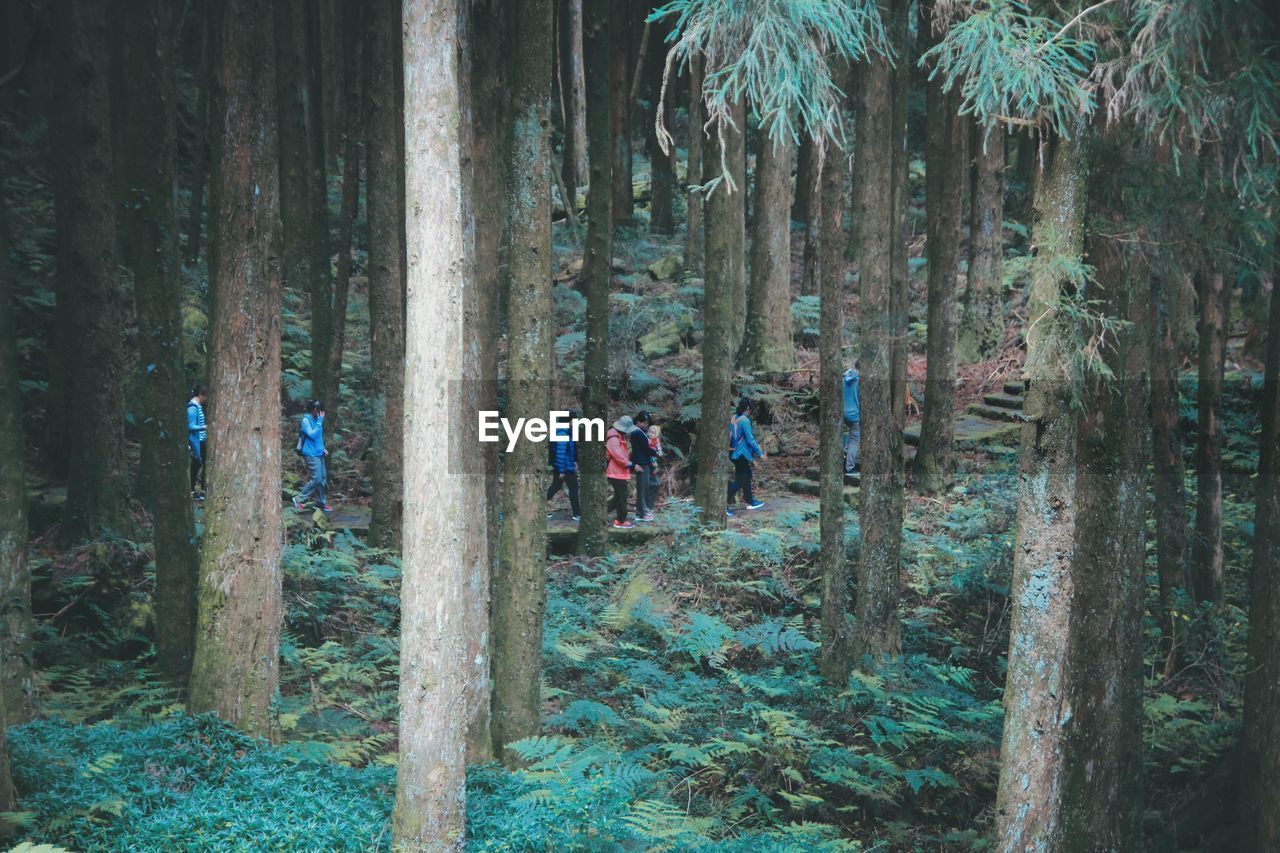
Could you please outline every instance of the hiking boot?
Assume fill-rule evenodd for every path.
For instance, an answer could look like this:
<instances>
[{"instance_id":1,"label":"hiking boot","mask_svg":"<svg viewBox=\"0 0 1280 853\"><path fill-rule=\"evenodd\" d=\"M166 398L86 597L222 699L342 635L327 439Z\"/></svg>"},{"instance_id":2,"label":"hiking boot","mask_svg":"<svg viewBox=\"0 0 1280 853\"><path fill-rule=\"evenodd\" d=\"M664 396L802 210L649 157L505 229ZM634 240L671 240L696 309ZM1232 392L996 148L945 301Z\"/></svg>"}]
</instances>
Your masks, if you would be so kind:
<instances>
[{"instance_id":1,"label":"hiking boot","mask_svg":"<svg viewBox=\"0 0 1280 853\"><path fill-rule=\"evenodd\" d=\"M619 521L615 519L612 522L612 526L617 529L629 529L634 528L635 525L629 521Z\"/></svg>"},{"instance_id":2,"label":"hiking boot","mask_svg":"<svg viewBox=\"0 0 1280 853\"><path fill-rule=\"evenodd\" d=\"M292 499L293 506L297 512L307 512L306 508L298 496L294 496Z\"/></svg>"},{"instance_id":3,"label":"hiking boot","mask_svg":"<svg viewBox=\"0 0 1280 853\"><path fill-rule=\"evenodd\" d=\"M334 512L334 507L327 503L321 508L323 512L330 513Z\"/></svg>"},{"instance_id":4,"label":"hiking boot","mask_svg":"<svg viewBox=\"0 0 1280 853\"><path fill-rule=\"evenodd\" d=\"M762 508L765 506L764 502L758 500L753 502L746 505L746 508L752 510L757 510Z\"/></svg>"},{"instance_id":5,"label":"hiking boot","mask_svg":"<svg viewBox=\"0 0 1280 853\"><path fill-rule=\"evenodd\" d=\"M726 516L729 517L734 517L734 513L732 509L726 508Z\"/></svg>"},{"instance_id":6,"label":"hiking boot","mask_svg":"<svg viewBox=\"0 0 1280 853\"><path fill-rule=\"evenodd\" d=\"M636 519L637 521L650 522L654 521L654 515L650 512L646 512L643 516Z\"/></svg>"},{"instance_id":7,"label":"hiking boot","mask_svg":"<svg viewBox=\"0 0 1280 853\"><path fill-rule=\"evenodd\" d=\"M580 521L580 516L578 515L574 515L570 517L574 522Z\"/></svg>"}]
</instances>

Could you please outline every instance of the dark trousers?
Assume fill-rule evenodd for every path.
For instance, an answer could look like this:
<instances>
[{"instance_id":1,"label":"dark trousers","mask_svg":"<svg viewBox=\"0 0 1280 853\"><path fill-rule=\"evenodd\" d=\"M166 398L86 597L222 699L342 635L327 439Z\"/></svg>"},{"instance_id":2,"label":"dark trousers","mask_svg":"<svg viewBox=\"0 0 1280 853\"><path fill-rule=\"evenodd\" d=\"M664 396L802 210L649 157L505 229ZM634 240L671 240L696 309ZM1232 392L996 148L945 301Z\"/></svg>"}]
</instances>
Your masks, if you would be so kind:
<instances>
[{"instance_id":1,"label":"dark trousers","mask_svg":"<svg viewBox=\"0 0 1280 853\"><path fill-rule=\"evenodd\" d=\"M200 454L198 460L194 454L191 456L190 467L190 472L191 490L194 492L198 483L202 492L205 488L205 460L207 457L206 442L202 441L200 444Z\"/></svg>"},{"instance_id":2,"label":"dark trousers","mask_svg":"<svg viewBox=\"0 0 1280 853\"><path fill-rule=\"evenodd\" d=\"M628 495L628 480L607 478L612 487L613 493L608 505L608 510L616 513L617 522L625 522L627 517Z\"/></svg>"},{"instance_id":3,"label":"dark trousers","mask_svg":"<svg viewBox=\"0 0 1280 853\"><path fill-rule=\"evenodd\" d=\"M563 486L569 497L573 516L580 517L579 485L578 474L572 471L566 472L555 471L552 475L552 480L546 494L547 501L551 499Z\"/></svg>"},{"instance_id":4,"label":"dark trousers","mask_svg":"<svg viewBox=\"0 0 1280 853\"><path fill-rule=\"evenodd\" d=\"M752 487L752 464L748 458L734 458L734 480L729 483L728 488L727 502L731 505L735 503L736 494L740 491L746 504L751 504L755 502Z\"/></svg>"},{"instance_id":5,"label":"dark trousers","mask_svg":"<svg viewBox=\"0 0 1280 853\"><path fill-rule=\"evenodd\" d=\"M653 467L651 463L641 464L641 469L636 476L636 513L638 517L651 513L653 508L653 497L652 474Z\"/></svg>"}]
</instances>

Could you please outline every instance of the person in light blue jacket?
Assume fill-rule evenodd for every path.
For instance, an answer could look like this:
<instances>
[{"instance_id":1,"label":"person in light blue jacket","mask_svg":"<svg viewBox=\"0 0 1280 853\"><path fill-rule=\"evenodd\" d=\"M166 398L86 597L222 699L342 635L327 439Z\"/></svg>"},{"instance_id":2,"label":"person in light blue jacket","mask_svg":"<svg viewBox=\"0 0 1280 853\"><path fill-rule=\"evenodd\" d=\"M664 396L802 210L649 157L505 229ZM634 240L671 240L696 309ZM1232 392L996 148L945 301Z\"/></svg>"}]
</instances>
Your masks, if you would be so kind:
<instances>
[{"instance_id":1,"label":"person in light blue jacket","mask_svg":"<svg viewBox=\"0 0 1280 853\"><path fill-rule=\"evenodd\" d=\"M845 443L845 474L851 474L859 468L860 435L860 408L859 385L860 377L856 360L853 367L843 374L843 417L846 428Z\"/></svg>"},{"instance_id":2,"label":"person in light blue jacket","mask_svg":"<svg viewBox=\"0 0 1280 853\"><path fill-rule=\"evenodd\" d=\"M190 468L191 496L197 503L205 500L205 463L207 452L207 425L204 406L207 401L208 390L206 385L200 384L193 389L191 397L187 404L188 443L191 457Z\"/></svg>"},{"instance_id":3,"label":"person in light blue jacket","mask_svg":"<svg viewBox=\"0 0 1280 853\"><path fill-rule=\"evenodd\" d=\"M734 479L729 483L727 503L731 506L735 503L737 493L741 492L747 509L757 510L763 507L764 503L755 499L752 489L752 462L756 459L764 459L765 455L755 438L750 417L751 401L745 396L740 399L735 414L730 421L730 433L729 438L730 458L734 466ZM732 510L727 510L727 514L732 516Z\"/></svg>"},{"instance_id":4,"label":"person in light blue jacket","mask_svg":"<svg viewBox=\"0 0 1280 853\"><path fill-rule=\"evenodd\" d=\"M328 454L323 439L324 405L321 400L310 400L307 405L306 412L301 419L299 434L296 450L302 456L308 467L310 478L301 491L293 499L293 506L300 512L306 512L305 501L314 498L315 505L325 512L331 512L334 508L328 504L325 492L327 481L326 459Z\"/></svg>"}]
</instances>

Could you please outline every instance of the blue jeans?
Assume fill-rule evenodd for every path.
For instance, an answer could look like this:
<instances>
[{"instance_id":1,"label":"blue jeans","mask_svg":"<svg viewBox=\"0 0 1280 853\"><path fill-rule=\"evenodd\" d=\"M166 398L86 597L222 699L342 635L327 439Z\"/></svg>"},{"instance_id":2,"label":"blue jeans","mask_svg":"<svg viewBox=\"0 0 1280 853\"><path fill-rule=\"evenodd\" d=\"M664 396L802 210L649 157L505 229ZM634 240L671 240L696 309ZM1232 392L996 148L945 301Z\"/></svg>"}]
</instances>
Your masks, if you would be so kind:
<instances>
[{"instance_id":1,"label":"blue jeans","mask_svg":"<svg viewBox=\"0 0 1280 853\"><path fill-rule=\"evenodd\" d=\"M858 421L845 421L846 431L844 447L845 451L845 473L852 473L857 466L860 448L860 420Z\"/></svg>"},{"instance_id":2,"label":"blue jeans","mask_svg":"<svg viewBox=\"0 0 1280 853\"><path fill-rule=\"evenodd\" d=\"M327 504L325 489L327 482L327 476L325 456L304 456L311 477L298 495L299 500L304 501L312 497L318 505L323 506Z\"/></svg>"}]
</instances>

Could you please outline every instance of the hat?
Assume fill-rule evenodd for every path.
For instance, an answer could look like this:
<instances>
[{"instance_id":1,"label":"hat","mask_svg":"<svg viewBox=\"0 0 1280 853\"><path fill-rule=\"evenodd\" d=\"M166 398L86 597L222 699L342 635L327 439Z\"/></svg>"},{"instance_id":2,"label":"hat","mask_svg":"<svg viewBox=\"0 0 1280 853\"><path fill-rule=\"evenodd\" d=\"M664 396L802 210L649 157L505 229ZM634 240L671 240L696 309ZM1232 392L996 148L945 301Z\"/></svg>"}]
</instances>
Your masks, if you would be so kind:
<instances>
[{"instance_id":1,"label":"hat","mask_svg":"<svg viewBox=\"0 0 1280 853\"><path fill-rule=\"evenodd\" d=\"M631 417L624 415L614 422L612 427L620 432L631 432L634 428L634 423Z\"/></svg>"}]
</instances>

